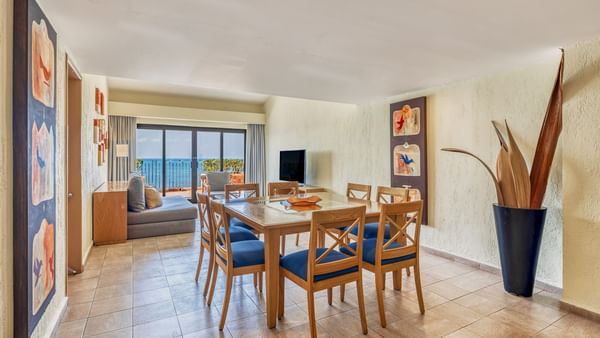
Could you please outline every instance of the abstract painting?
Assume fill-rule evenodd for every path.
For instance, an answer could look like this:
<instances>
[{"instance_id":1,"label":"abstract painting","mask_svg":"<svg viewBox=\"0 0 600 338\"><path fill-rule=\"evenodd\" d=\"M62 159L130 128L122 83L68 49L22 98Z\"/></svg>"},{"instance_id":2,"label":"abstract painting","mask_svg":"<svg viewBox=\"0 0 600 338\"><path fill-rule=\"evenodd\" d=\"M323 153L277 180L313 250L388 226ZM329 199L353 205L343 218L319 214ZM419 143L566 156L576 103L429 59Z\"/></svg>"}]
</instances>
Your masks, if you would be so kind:
<instances>
[{"instance_id":1,"label":"abstract painting","mask_svg":"<svg viewBox=\"0 0 600 338\"><path fill-rule=\"evenodd\" d=\"M427 181L427 143L426 114L426 96L390 104L390 151L391 173L391 186L409 188L409 197L411 201L418 200L423 200L423 209L422 224L428 224Z\"/></svg>"},{"instance_id":2,"label":"abstract painting","mask_svg":"<svg viewBox=\"0 0 600 338\"><path fill-rule=\"evenodd\" d=\"M57 34L48 19L34 0L14 1L13 105L13 135L14 139L13 156L13 182L14 217L13 232L14 298L14 337L24 337L31 335L51 302L56 291L56 177L56 107L57 65L56 60Z\"/></svg>"}]
</instances>

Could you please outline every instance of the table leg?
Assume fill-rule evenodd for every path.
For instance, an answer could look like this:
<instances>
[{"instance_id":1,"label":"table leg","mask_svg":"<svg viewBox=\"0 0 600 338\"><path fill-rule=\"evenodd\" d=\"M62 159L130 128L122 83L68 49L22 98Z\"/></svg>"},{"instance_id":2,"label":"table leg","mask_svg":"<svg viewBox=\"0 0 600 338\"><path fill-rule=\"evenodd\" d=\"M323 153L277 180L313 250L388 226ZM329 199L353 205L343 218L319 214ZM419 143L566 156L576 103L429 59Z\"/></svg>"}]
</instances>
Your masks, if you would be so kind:
<instances>
[{"instance_id":1,"label":"table leg","mask_svg":"<svg viewBox=\"0 0 600 338\"><path fill-rule=\"evenodd\" d=\"M280 249L279 245L280 239L280 231L277 229L267 230L266 228L264 233L265 255L266 289L267 320L267 324L270 329L275 328L276 326L277 315L279 278L279 253Z\"/></svg>"}]
</instances>

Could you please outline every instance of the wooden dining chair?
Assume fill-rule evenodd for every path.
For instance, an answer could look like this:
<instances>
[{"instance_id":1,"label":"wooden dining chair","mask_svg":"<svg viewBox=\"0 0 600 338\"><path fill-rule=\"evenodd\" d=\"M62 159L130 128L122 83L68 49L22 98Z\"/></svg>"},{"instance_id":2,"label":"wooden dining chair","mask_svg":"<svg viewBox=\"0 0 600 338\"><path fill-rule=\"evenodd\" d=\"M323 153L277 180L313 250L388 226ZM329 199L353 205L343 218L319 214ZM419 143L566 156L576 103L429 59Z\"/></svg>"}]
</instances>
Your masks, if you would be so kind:
<instances>
[{"instance_id":1,"label":"wooden dining chair","mask_svg":"<svg viewBox=\"0 0 600 338\"><path fill-rule=\"evenodd\" d=\"M267 191L268 193L268 197L271 197L279 195L297 195L299 191L299 186L298 182L293 181L291 182L269 182ZM285 254L286 235L281 235L281 243L280 245L282 254ZM298 233L296 236L296 246L300 245L299 244L299 238L300 234Z\"/></svg>"},{"instance_id":2,"label":"wooden dining chair","mask_svg":"<svg viewBox=\"0 0 600 338\"><path fill-rule=\"evenodd\" d=\"M260 189L258 183L247 183L245 184L227 184L224 188L225 200L228 201L239 199L260 198Z\"/></svg>"},{"instance_id":3,"label":"wooden dining chair","mask_svg":"<svg viewBox=\"0 0 600 338\"><path fill-rule=\"evenodd\" d=\"M212 200L210 209L215 237L214 246L215 258L209 296L207 303L210 307L214 294L216 282L219 268L226 274L226 281L224 301L221 311L221 317L219 326L219 330L223 331L227 315L232 288L233 277L248 274L261 274L265 271L264 258L264 243L259 240L249 240L232 242L230 236L230 228L223 204L221 202Z\"/></svg>"},{"instance_id":4,"label":"wooden dining chair","mask_svg":"<svg viewBox=\"0 0 600 338\"><path fill-rule=\"evenodd\" d=\"M357 200L370 200L371 198L371 186L369 185L352 183L348 183L347 185L346 196L349 198Z\"/></svg>"},{"instance_id":5,"label":"wooden dining chair","mask_svg":"<svg viewBox=\"0 0 600 338\"><path fill-rule=\"evenodd\" d=\"M376 238L364 239L362 252L363 268L375 274L377 300L379 309L380 322L382 327L386 327L383 293L383 288L386 272L394 272L394 288L400 291L402 282L400 273L403 268L413 267L415 284L420 311L423 315L425 311L420 277L419 256L420 235L423 201L414 201L414 202L386 204L382 205L379 220L379 229ZM384 238L384 224L389 224L398 231L389 239ZM356 253L361 242L355 242L349 245ZM341 247L340 251L349 255L354 253L346 247ZM400 237L405 237L408 243L404 244L399 242Z\"/></svg>"},{"instance_id":6,"label":"wooden dining chair","mask_svg":"<svg viewBox=\"0 0 600 338\"><path fill-rule=\"evenodd\" d=\"M198 283L199 277L202 267L205 249L209 255L208 269L203 293L206 297L209 289L211 277L213 273L214 259L214 244L215 236L213 232L214 228L212 222L212 218L210 214L211 199L207 193L197 192L196 196L200 221L200 231L201 235L200 250L195 277L196 284ZM234 242L246 240L254 240L258 239L251 231L244 228L233 225L229 228L230 240ZM253 280L254 286L262 292L262 274L256 274Z\"/></svg>"},{"instance_id":7,"label":"wooden dining chair","mask_svg":"<svg viewBox=\"0 0 600 338\"><path fill-rule=\"evenodd\" d=\"M282 318L284 314L285 284L285 277L307 291L308 311L311 337L317 337L314 295L315 292L327 289L329 302L331 306L331 288L337 286L352 282L356 282L359 311L363 335L368 333L364 303L363 286L361 269L363 252L362 241L362 235L358 244L351 247L346 243L345 239L353 228L359 228L358 233L362 234L365 220L366 206L357 207L335 210L313 211L310 231L309 246L307 250L303 250L284 256L280 259L280 271L278 309L278 319ZM320 247L319 243L323 243L322 234L330 237L334 242L330 247ZM337 229L341 226L348 226L343 233L332 232L331 229ZM340 249L344 248L348 254L342 253L335 248Z\"/></svg>"},{"instance_id":8,"label":"wooden dining chair","mask_svg":"<svg viewBox=\"0 0 600 338\"><path fill-rule=\"evenodd\" d=\"M209 258L208 269L203 292L203 295L206 296L209 288L214 261L214 235L213 235L211 218L209 212L210 199L208 195L199 191L196 194L198 210L200 222L200 232L201 236L199 257L195 277L196 284L198 283L199 277L201 271L205 250L209 253Z\"/></svg>"}]
</instances>

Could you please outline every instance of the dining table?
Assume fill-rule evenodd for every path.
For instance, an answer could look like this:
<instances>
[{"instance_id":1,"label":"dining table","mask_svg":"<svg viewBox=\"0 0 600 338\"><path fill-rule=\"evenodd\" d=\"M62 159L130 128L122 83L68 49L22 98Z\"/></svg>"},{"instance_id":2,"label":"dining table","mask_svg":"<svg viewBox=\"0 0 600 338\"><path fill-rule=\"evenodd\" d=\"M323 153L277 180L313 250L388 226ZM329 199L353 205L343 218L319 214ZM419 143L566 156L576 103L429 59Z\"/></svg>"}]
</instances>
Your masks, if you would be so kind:
<instances>
[{"instance_id":1,"label":"dining table","mask_svg":"<svg viewBox=\"0 0 600 338\"><path fill-rule=\"evenodd\" d=\"M226 217L230 218L234 217L251 227L257 232L264 235L266 309L267 323L269 328L276 328L279 285L280 237L283 235L301 233L310 231L312 212L316 210L333 210L354 207L364 205L366 209L365 223L378 222L380 213L381 204L374 201L355 199L331 192L310 193L311 196L318 196L322 200L314 206L295 208L287 202L288 196L281 196L224 201ZM320 233L319 242L324 243L324 235Z\"/></svg>"}]
</instances>

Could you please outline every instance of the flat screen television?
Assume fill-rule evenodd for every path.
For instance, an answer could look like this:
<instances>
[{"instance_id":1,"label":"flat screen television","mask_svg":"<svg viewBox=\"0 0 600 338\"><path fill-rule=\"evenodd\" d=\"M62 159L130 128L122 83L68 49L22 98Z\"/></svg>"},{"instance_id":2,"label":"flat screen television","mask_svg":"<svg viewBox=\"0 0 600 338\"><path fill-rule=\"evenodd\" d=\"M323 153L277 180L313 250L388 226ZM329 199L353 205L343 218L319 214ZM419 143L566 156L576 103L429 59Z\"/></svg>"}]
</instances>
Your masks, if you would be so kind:
<instances>
[{"instance_id":1,"label":"flat screen television","mask_svg":"<svg viewBox=\"0 0 600 338\"><path fill-rule=\"evenodd\" d=\"M280 180L285 181L296 181L300 183L305 183L305 150L287 150L283 151L280 151Z\"/></svg>"}]
</instances>

